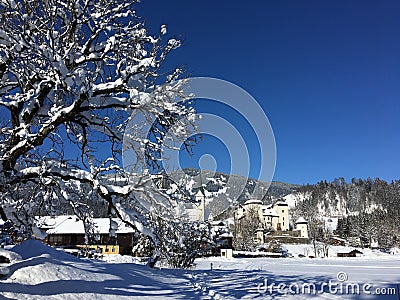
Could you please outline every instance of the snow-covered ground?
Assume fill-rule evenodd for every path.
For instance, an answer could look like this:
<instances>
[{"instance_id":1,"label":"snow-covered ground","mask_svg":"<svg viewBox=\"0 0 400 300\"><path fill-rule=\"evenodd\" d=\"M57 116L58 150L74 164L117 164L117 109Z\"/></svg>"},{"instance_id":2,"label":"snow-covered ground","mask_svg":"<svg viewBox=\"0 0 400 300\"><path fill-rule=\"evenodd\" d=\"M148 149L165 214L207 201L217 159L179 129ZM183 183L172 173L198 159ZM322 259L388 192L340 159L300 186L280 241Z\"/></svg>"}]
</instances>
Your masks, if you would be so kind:
<instances>
[{"instance_id":1,"label":"snow-covered ground","mask_svg":"<svg viewBox=\"0 0 400 300\"><path fill-rule=\"evenodd\" d=\"M269 299L283 299L287 297L284 292L298 291L298 295L291 295L294 299L308 298L321 299L343 298L381 299L381 297L367 295L364 291L375 293L378 288L393 287L396 295L385 299L398 299L398 284L400 284L400 254L393 255L364 250L366 256L354 258L340 258L336 257L314 259L293 257L295 258L241 258L225 259L216 257L198 259L194 268L190 270L150 269L135 258L124 256L108 256L106 260L95 260L79 259L44 245L37 241L28 241L11 249L12 253L0 249L0 254L10 258L9 274L0 281L0 299L136 299L140 298L155 299ZM286 245L290 252L297 254L304 252L307 245ZM317 293L322 289L325 293L319 293L317 297L307 294L307 285L313 292L313 284ZM361 295L352 295L351 291L356 291L358 285ZM334 247L331 253L347 250ZM345 297L347 287L350 293Z\"/></svg>"},{"instance_id":2,"label":"snow-covered ground","mask_svg":"<svg viewBox=\"0 0 400 300\"><path fill-rule=\"evenodd\" d=\"M337 258L337 253L349 252L354 249L358 250L364 254L360 255L366 259L379 258L387 258L391 259L394 257L377 249L364 248L360 248L348 246L330 246L328 249L328 257L331 258L343 259L341 258ZM310 256L314 255L314 247L310 244L283 244L283 247L287 249L289 253L296 257L300 255ZM396 256L400 258L399 253L400 255L400 249L396 248L392 248L391 250Z\"/></svg>"}]
</instances>

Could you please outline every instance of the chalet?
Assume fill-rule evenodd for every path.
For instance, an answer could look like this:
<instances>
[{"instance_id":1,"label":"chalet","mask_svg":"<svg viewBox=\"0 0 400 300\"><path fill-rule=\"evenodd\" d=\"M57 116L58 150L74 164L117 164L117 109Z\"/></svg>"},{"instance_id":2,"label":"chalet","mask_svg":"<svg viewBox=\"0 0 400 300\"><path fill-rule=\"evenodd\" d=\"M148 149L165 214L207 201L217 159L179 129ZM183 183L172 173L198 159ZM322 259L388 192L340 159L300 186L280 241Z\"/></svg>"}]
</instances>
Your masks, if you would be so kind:
<instances>
[{"instance_id":1,"label":"chalet","mask_svg":"<svg viewBox=\"0 0 400 300\"><path fill-rule=\"evenodd\" d=\"M93 220L95 239L89 245L85 245L85 230L83 221L74 216L66 216L60 216L52 217L48 216L39 218L38 225L39 229L47 234L45 241L49 245L62 247L85 248L101 251L102 254L131 254L134 240L134 230L118 219L113 219L115 231L115 236L110 235L110 218L94 218Z\"/></svg>"},{"instance_id":2,"label":"chalet","mask_svg":"<svg viewBox=\"0 0 400 300\"><path fill-rule=\"evenodd\" d=\"M356 249L353 250L349 252L347 252L337 253L338 258L339 257L358 257L363 255L364 254L360 251Z\"/></svg>"}]
</instances>

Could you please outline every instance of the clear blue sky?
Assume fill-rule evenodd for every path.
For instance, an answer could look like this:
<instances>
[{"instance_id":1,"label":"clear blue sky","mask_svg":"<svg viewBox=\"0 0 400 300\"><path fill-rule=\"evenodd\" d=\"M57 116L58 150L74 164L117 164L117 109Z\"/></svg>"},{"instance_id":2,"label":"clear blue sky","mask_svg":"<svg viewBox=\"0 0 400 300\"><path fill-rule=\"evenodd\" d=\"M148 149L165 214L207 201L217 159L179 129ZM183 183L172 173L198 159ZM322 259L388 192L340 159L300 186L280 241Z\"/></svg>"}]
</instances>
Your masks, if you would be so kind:
<instances>
[{"instance_id":1,"label":"clear blue sky","mask_svg":"<svg viewBox=\"0 0 400 300\"><path fill-rule=\"evenodd\" d=\"M267 114L275 134L277 147L277 162L274 180L303 184L343 177L347 180L353 178L379 177L386 180L399 179L400 159L400 1L346 1L224 1L183 1L146 0L137 5L137 13L145 19L152 32L157 33L162 23L167 25L169 36L184 39L184 45L169 57L168 66L184 66L190 75L216 77L230 81L240 86L254 96ZM226 162L217 162L219 170L226 169ZM199 146L198 152L205 152L204 146Z\"/></svg>"}]
</instances>

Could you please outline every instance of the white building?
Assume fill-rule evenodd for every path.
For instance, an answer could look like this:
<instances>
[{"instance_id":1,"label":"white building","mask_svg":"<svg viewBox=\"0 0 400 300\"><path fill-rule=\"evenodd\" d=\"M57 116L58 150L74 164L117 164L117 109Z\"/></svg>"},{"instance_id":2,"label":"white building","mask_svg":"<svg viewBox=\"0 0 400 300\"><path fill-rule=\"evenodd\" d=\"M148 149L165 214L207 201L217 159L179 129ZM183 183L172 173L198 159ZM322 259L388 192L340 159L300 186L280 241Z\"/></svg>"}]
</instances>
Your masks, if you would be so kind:
<instances>
[{"instance_id":1,"label":"white building","mask_svg":"<svg viewBox=\"0 0 400 300\"><path fill-rule=\"evenodd\" d=\"M286 202L282 201L278 201L272 205L263 205L261 200L252 199L245 202L242 212L237 214L244 214L248 211L254 210L258 212L258 216L261 222L262 227L276 231L289 231L289 219L288 206Z\"/></svg>"},{"instance_id":2,"label":"white building","mask_svg":"<svg viewBox=\"0 0 400 300\"><path fill-rule=\"evenodd\" d=\"M263 206L262 209L263 221L265 225L265 228L268 229L276 230L278 226L278 224L279 216L275 209L266 207L267 206Z\"/></svg>"},{"instance_id":3,"label":"white building","mask_svg":"<svg viewBox=\"0 0 400 300\"><path fill-rule=\"evenodd\" d=\"M295 224L296 226L296 230L299 230L300 232L300 236L303 238L307 238L309 237L308 232L308 223L303 217L299 217Z\"/></svg>"},{"instance_id":4,"label":"white building","mask_svg":"<svg viewBox=\"0 0 400 300\"><path fill-rule=\"evenodd\" d=\"M233 250L231 249L221 249L221 257L224 258L233 258Z\"/></svg>"},{"instance_id":5,"label":"white building","mask_svg":"<svg viewBox=\"0 0 400 300\"><path fill-rule=\"evenodd\" d=\"M292 231L290 228L289 209L288 203L282 200L277 201L273 204L269 205L263 205L261 200L251 199L247 201L235 211L236 219L239 220L248 214L256 212L256 214L260 222L257 230L255 234L255 237L259 243L264 243L267 238L272 236L277 237L289 237L293 240L298 239L308 239L308 222L303 218L299 218L294 225L295 225Z\"/></svg>"},{"instance_id":6,"label":"white building","mask_svg":"<svg viewBox=\"0 0 400 300\"><path fill-rule=\"evenodd\" d=\"M290 230L289 229L289 220L288 205L286 202L282 201L277 201L273 206L272 208L277 212L278 216L277 230L286 231Z\"/></svg>"},{"instance_id":7,"label":"white building","mask_svg":"<svg viewBox=\"0 0 400 300\"><path fill-rule=\"evenodd\" d=\"M197 204L193 204L192 208L189 208L185 210L188 217L189 221L194 222L198 221L199 222L203 222L207 221L212 220L212 215L210 210L206 208L206 197L202 188L200 188L196 194L195 196L196 202Z\"/></svg>"}]
</instances>

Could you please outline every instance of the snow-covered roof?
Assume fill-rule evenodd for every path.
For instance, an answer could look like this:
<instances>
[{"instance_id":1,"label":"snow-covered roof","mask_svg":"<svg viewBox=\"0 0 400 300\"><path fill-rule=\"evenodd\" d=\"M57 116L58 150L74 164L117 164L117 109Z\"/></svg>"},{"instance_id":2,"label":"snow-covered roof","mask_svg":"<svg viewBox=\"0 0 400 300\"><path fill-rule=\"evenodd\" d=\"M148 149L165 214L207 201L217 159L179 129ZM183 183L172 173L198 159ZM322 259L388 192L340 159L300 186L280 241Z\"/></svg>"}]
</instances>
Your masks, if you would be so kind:
<instances>
[{"instance_id":1,"label":"snow-covered roof","mask_svg":"<svg viewBox=\"0 0 400 300\"><path fill-rule=\"evenodd\" d=\"M299 217L296 222L296 224L307 223L308 223L303 217Z\"/></svg>"},{"instance_id":2,"label":"snow-covered roof","mask_svg":"<svg viewBox=\"0 0 400 300\"><path fill-rule=\"evenodd\" d=\"M76 216L66 215L62 215L60 216L50 216L36 217L37 221L38 220L36 224L40 229L45 230L51 229L64 222L68 219L71 218L76 218Z\"/></svg>"},{"instance_id":3,"label":"snow-covered roof","mask_svg":"<svg viewBox=\"0 0 400 300\"><path fill-rule=\"evenodd\" d=\"M280 206L289 206L287 205L289 204L284 201L280 200L276 202L275 205Z\"/></svg>"},{"instance_id":4,"label":"snow-covered roof","mask_svg":"<svg viewBox=\"0 0 400 300\"><path fill-rule=\"evenodd\" d=\"M254 204L261 205L262 203L262 201L261 200L253 199L249 199L251 200L247 200L244 204L245 205L249 205Z\"/></svg>"},{"instance_id":5,"label":"snow-covered roof","mask_svg":"<svg viewBox=\"0 0 400 300\"><path fill-rule=\"evenodd\" d=\"M266 206L265 205L262 209L262 213L264 216L268 216L277 217L279 216L275 210L270 208Z\"/></svg>"},{"instance_id":6,"label":"snow-covered roof","mask_svg":"<svg viewBox=\"0 0 400 300\"><path fill-rule=\"evenodd\" d=\"M44 230L49 234L83 234L85 233L83 221L78 219L76 216L59 216L55 217L44 217L40 218L38 223L38 227ZM108 234L110 230L110 218L94 218L93 221L95 228L95 232L99 234ZM113 221L117 223L117 228L115 232L118 234L128 233L132 233L135 231L131 227L125 224L119 219L113 217Z\"/></svg>"},{"instance_id":7,"label":"snow-covered roof","mask_svg":"<svg viewBox=\"0 0 400 300\"><path fill-rule=\"evenodd\" d=\"M225 223L223 221L219 220L215 220L213 221L212 221L209 223L213 226L225 226Z\"/></svg>"}]
</instances>

